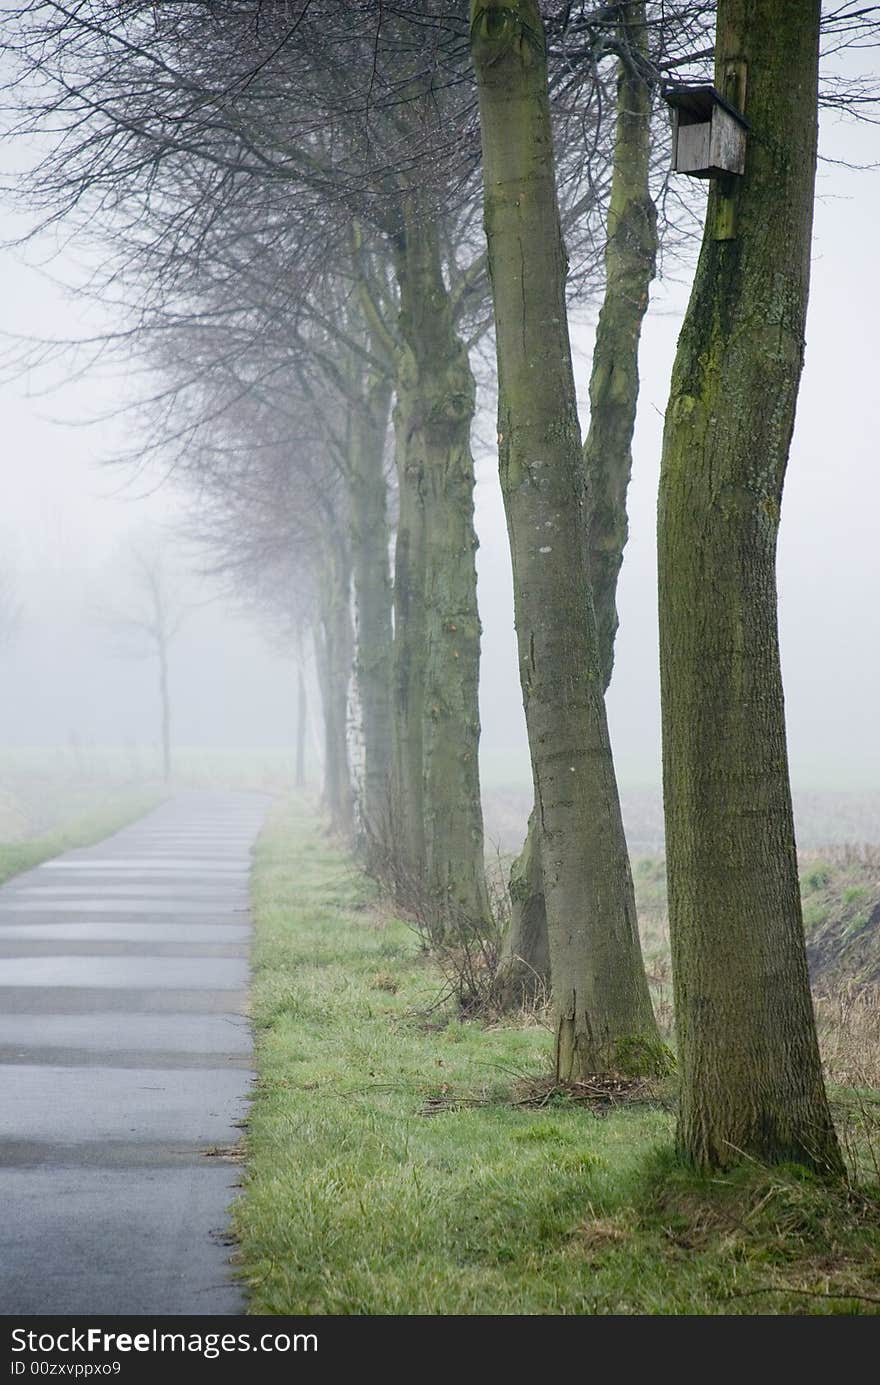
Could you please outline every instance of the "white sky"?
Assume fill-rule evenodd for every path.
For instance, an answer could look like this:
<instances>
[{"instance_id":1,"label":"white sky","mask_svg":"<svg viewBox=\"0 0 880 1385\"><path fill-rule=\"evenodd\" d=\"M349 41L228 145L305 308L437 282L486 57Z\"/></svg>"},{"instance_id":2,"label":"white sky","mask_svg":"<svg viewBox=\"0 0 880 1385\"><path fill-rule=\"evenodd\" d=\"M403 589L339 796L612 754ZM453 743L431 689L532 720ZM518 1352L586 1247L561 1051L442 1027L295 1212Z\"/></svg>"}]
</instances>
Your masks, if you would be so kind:
<instances>
[{"instance_id":1,"label":"white sky","mask_svg":"<svg viewBox=\"0 0 880 1385\"><path fill-rule=\"evenodd\" d=\"M115 412L131 392L125 380L88 376L44 397L27 397L28 379L0 389L0 448L4 501L0 516L0 549L14 570L25 619L19 636L0 656L5 667L2 695L3 725L0 740L13 745L63 745L74 738L86 744L152 744L157 736L157 697L152 662L120 657L98 616L103 597L114 584L113 567L128 536L146 524L168 525L182 512L182 497L156 473L139 476L101 462L126 447L131 426L121 417L92 421ZM268 644L261 632L221 601L188 615L173 651L171 676L175 740L184 745L242 748L293 745L295 721L294 665ZM10 254L0 264L0 293L7 331L40 337L77 337L89 330L90 319L80 304ZM51 267L54 276L74 278L76 265L67 256Z\"/></svg>"}]
</instances>

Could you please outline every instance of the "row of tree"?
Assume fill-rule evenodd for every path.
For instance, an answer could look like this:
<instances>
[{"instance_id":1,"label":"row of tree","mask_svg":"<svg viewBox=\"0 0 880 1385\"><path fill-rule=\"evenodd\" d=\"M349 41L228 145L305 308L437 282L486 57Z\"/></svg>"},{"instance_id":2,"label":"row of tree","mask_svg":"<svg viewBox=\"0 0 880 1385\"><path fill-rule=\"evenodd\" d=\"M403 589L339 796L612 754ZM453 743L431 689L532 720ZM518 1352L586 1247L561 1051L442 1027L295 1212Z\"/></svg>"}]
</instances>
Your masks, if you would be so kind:
<instances>
[{"instance_id":1,"label":"row of tree","mask_svg":"<svg viewBox=\"0 0 880 1385\"><path fill-rule=\"evenodd\" d=\"M686 230L691 203L667 181L667 125L656 98L672 75L700 75L713 55L719 86L732 60L748 68L749 161L735 189L712 189L693 295L677 355L664 442L659 529L665 799L680 1071L680 1149L699 1166L723 1165L743 1155L841 1168L819 1068L804 955L776 636L775 542L803 348L817 135L819 0L662 4L639 0L600 5L510 0L391 0L68 5L33 2L15 9L16 119L49 147L23 190L29 205L98 235L104 259L93 280L134 314L118 342L151 364L146 444L194 488L198 532L221 569L300 641L312 633L323 706L326 804L336 830L360 835L370 860L442 938L480 930L489 918L478 766L478 659L472 435L481 390L497 392L499 465L512 556L519 663L536 795L527 842L510 878L513 913L499 985L512 1005L538 980L552 980L559 1080L611 1069L643 1074L665 1066L643 964L606 715L638 387L638 342L661 241L672 254ZM602 287L585 442L578 417L567 313ZM355 687L364 764L354 793L348 729ZM715 200L735 202L736 237L715 239ZM845 7L831 17L833 33L871 28Z\"/></svg>"}]
</instances>

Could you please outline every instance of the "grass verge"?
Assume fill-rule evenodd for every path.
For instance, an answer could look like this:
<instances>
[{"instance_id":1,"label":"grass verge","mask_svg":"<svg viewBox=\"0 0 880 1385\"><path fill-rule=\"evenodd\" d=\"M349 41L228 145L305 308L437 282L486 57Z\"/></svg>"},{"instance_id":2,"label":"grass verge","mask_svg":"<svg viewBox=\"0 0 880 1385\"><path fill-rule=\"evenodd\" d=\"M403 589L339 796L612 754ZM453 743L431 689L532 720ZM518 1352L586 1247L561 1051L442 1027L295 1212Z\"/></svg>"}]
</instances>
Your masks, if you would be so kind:
<instances>
[{"instance_id":1,"label":"grass verge","mask_svg":"<svg viewBox=\"0 0 880 1385\"><path fill-rule=\"evenodd\" d=\"M591 1106L552 1092L543 1107L516 1098L546 1074L550 1036L539 1026L487 1028L432 1009L440 979L405 925L380 913L370 885L300 804L274 815L259 842L254 880L255 939L253 1004L259 1076L247 1131L245 1188L234 1209L240 1267L254 1314L851 1314L880 1312L880 1205L870 1189L829 1188L796 1169L746 1167L729 1176L701 1180L676 1166L670 1154L673 1115L662 1093Z\"/></svg>"},{"instance_id":2,"label":"grass verge","mask_svg":"<svg viewBox=\"0 0 880 1385\"><path fill-rule=\"evenodd\" d=\"M137 789L127 793L120 791L107 795L102 799L101 806L74 818L63 826L45 834L24 840L11 842L0 842L0 883L66 851L97 842L135 821L163 801L165 794L158 790Z\"/></svg>"}]
</instances>

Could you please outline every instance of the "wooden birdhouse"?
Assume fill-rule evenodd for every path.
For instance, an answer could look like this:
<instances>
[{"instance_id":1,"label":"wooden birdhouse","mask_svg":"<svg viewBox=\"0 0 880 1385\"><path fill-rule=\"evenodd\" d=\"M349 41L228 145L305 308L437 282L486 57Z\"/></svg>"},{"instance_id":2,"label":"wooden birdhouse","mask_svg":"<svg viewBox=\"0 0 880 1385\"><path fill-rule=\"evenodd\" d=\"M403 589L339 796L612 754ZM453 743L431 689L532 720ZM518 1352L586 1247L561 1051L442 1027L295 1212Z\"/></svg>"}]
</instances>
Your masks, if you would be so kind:
<instances>
[{"instance_id":1,"label":"wooden birdhouse","mask_svg":"<svg viewBox=\"0 0 880 1385\"><path fill-rule=\"evenodd\" d=\"M670 86L662 95L671 108L673 125L672 170L702 179L744 174L748 123L744 116L712 86L708 85Z\"/></svg>"}]
</instances>

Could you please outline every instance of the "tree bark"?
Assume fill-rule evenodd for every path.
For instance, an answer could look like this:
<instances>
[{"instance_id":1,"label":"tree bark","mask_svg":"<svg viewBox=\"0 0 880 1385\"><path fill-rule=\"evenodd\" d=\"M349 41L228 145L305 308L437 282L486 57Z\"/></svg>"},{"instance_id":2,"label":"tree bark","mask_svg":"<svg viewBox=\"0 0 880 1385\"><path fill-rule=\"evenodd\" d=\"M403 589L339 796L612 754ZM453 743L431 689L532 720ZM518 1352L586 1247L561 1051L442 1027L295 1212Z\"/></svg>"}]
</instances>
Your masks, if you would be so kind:
<instances>
[{"instance_id":1,"label":"tree bark","mask_svg":"<svg viewBox=\"0 0 880 1385\"><path fill-rule=\"evenodd\" d=\"M658 216L650 193L652 91L635 62L646 51L645 5L629 3L620 22L622 43L632 59L619 63L613 166L604 261L606 286L596 332L589 389L590 423L584 449L588 513L588 558L596 617L599 662L606 691L611 681L618 620L616 602L617 585L628 535L627 494L632 468L632 443L639 393L638 353L641 330L656 269Z\"/></svg>"},{"instance_id":2,"label":"tree bark","mask_svg":"<svg viewBox=\"0 0 880 1385\"><path fill-rule=\"evenodd\" d=\"M533 807L524 845L511 867L508 883L510 906L510 921L503 940L495 988L495 999L500 1010L510 1012L541 1002L549 993L551 980L549 944L540 849L540 825Z\"/></svg>"},{"instance_id":3,"label":"tree bark","mask_svg":"<svg viewBox=\"0 0 880 1385\"><path fill-rule=\"evenodd\" d=\"M782 491L803 359L816 154L819 0L719 0L715 84L732 95L733 63L747 64L745 110L751 125L745 175L729 188L713 184L695 281L676 356L664 439L659 504L660 637L667 862L681 1085L678 1143L684 1157L699 1168L723 1167L746 1157L769 1162L795 1160L823 1170L841 1171L841 1163L823 1086L808 981L797 874L778 641L775 557ZM726 192L733 199L734 239L715 239Z\"/></svg>"},{"instance_id":4,"label":"tree bark","mask_svg":"<svg viewBox=\"0 0 880 1385\"><path fill-rule=\"evenodd\" d=\"M597 326L590 383L590 423L584 450L588 519L588 555L597 630L598 654L604 692L610 685L618 620L616 602L617 583L628 535L626 500L632 465L631 447L639 393L638 353L641 328L656 268L657 216L649 185L651 149L651 90L636 62L646 48L645 5L629 4L619 20L623 49L635 59L618 65L614 151L605 254L605 292ZM545 905L537 819L532 813L524 849L514 863L510 878L511 919L502 954L499 995L503 1006L514 1009L546 992L550 984Z\"/></svg>"},{"instance_id":5,"label":"tree bark","mask_svg":"<svg viewBox=\"0 0 880 1385\"><path fill-rule=\"evenodd\" d=\"M324 557L324 574L319 601L319 627L315 636L316 656L324 725L324 755L323 802L330 819L331 830L350 838L353 832L354 821L353 800L347 736L348 698L354 654L354 640L351 611L351 564L345 544L328 536Z\"/></svg>"},{"instance_id":6,"label":"tree bark","mask_svg":"<svg viewBox=\"0 0 880 1385\"><path fill-rule=\"evenodd\" d=\"M442 276L436 209L420 207L416 198L407 204L397 259L402 347L399 355L395 428L400 497L396 555L394 659L394 833L408 885L428 908L439 930L482 924L488 915L478 757L479 734L478 687L480 627L476 601L475 534L473 526L473 461L470 448L470 431L475 404L475 388L466 350L456 334L449 297Z\"/></svg>"},{"instance_id":7,"label":"tree bark","mask_svg":"<svg viewBox=\"0 0 880 1385\"><path fill-rule=\"evenodd\" d=\"M394 415L395 459L398 478L399 506L394 558L392 700L393 727L391 816L389 849L394 859L399 903L419 890L424 872L425 850L423 787L423 732L422 711L425 700L426 624L425 597L425 521L423 491L423 466L410 442L411 421L417 414L416 369L412 353L405 345L398 354Z\"/></svg>"},{"instance_id":8,"label":"tree bark","mask_svg":"<svg viewBox=\"0 0 880 1385\"><path fill-rule=\"evenodd\" d=\"M556 1023L556 1068L560 1080L608 1070L643 1071L659 1062L661 1051L640 951L632 883L608 735L587 558L583 462L565 303L566 262L557 205L543 25L536 0L472 0L472 48L477 72L484 167L485 219L495 311L499 382L499 464L511 546L520 669L539 820Z\"/></svg>"},{"instance_id":9,"label":"tree bark","mask_svg":"<svg viewBox=\"0 0 880 1385\"><path fill-rule=\"evenodd\" d=\"M364 772L361 810L368 843L387 840L392 751L391 673L392 667L392 597L385 465L385 445L391 400L391 387L385 375L370 373L366 379L363 400L352 408L351 470L349 481L353 569L357 627L355 668L362 715L364 750Z\"/></svg>"}]
</instances>

